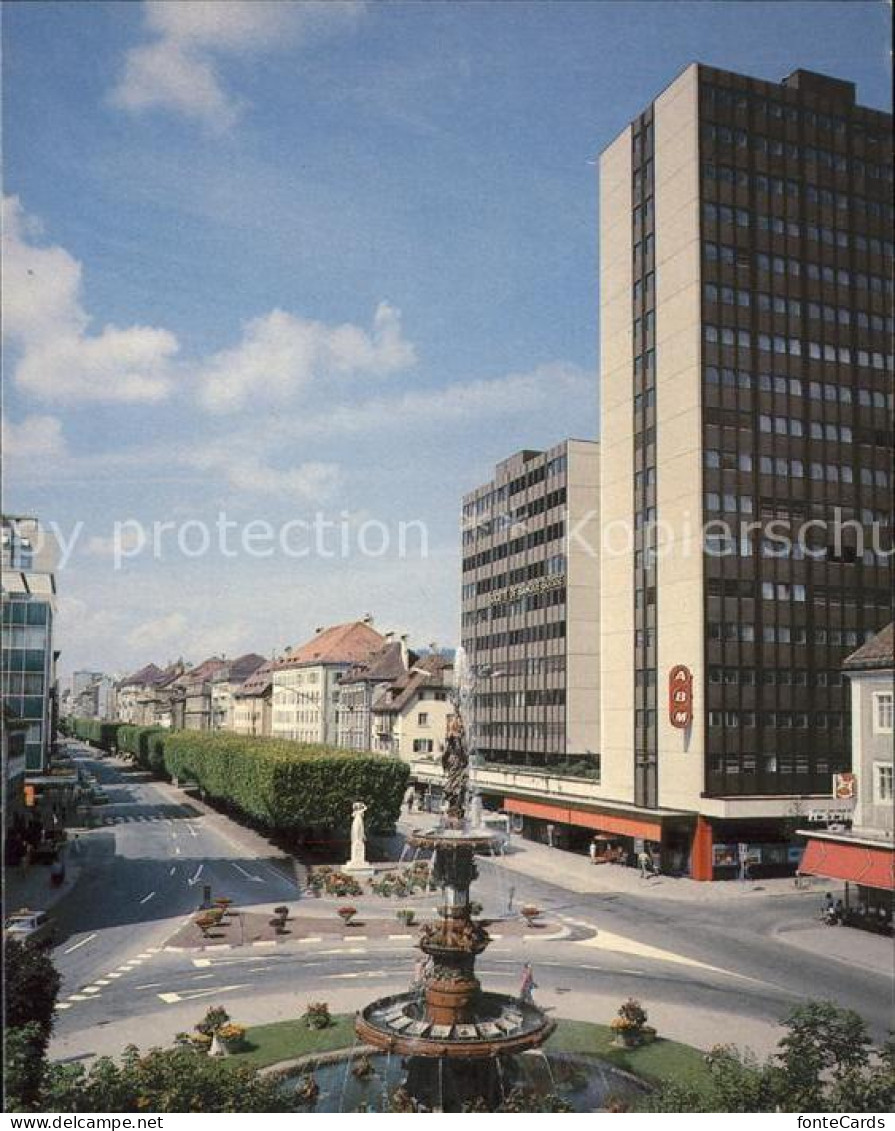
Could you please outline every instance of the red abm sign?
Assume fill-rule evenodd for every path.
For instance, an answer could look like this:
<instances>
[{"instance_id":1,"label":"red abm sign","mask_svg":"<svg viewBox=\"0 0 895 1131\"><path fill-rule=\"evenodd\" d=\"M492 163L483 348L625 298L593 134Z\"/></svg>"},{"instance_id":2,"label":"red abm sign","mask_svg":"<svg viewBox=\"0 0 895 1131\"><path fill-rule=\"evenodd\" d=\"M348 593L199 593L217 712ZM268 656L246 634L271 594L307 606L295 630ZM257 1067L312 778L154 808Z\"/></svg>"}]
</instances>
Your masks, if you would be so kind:
<instances>
[{"instance_id":1,"label":"red abm sign","mask_svg":"<svg viewBox=\"0 0 895 1131\"><path fill-rule=\"evenodd\" d=\"M672 726L681 729L688 727L692 721L693 711L693 678L690 669L684 665L677 665L669 672L669 719Z\"/></svg>"}]
</instances>

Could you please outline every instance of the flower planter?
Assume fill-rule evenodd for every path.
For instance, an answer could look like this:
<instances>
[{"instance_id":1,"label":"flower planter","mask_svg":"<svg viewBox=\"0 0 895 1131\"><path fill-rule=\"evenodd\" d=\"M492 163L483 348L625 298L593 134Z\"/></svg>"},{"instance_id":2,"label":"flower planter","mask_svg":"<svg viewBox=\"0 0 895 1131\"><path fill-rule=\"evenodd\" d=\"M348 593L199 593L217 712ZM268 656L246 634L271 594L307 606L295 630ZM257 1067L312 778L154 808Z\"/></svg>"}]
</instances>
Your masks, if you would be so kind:
<instances>
[{"instance_id":1,"label":"flower planter","mask_svg":"<svg viewBox=\"0 0 895 1131\"><path fill-rule=\"evenodd\" d=\"M640 1033L632 1030L627 1031L623 1030L617 1030L614 1039L613 1044L618 1047L629 1048L634 1048L639 1046L642 1042L642 1038Z\"/></svg>"}]
</instances>

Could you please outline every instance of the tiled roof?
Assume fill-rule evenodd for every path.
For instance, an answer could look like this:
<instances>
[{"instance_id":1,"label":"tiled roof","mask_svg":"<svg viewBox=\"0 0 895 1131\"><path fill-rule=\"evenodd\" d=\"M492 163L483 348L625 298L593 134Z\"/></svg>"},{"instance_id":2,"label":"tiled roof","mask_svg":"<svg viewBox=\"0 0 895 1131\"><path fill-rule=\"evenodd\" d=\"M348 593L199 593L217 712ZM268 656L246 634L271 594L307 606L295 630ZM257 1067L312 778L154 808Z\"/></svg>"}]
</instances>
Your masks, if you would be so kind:
<instances>
[{"instance_id":1,"label":"tiled roof","mask_svg":"<svg viewBox=\"0 0 895 1131\"><path fill-rule=\"evenodd\" d=\"M248 653L229 662L229 682L233 684L242 684L259 668L266 663L265 657L254 653Z\"/></svg>"},{"instance_id":2,"label":"tiled roof","mask_svg":"<svg viewBox=\"0 0 895 1131\"><path fill-rule=\"evenodd\" d=\"M303 645L290 651L277 666L281 669L303 665L324 664L353 664L364 662L386 642L384 637L364 621L355 621L324 629Z\"/></svg>"},{"instance_id":3,"label":"tiled roof","mask_svg":"<svg viewBox=\"0 0 895 1131\"><path fill-rule=\"evenodd\" d=\"M422 688L446 689L450 683L453 667L450 661L437 654L429 654L413 666L416 670L410 671L404 676L394 682L373 704L372 709L374 713L400 713L408 703L412 701L417 691Z\"/></svg>"},{"instance_id":4,"label":"tiled roof","mask_svg":"<svg viewBox=\"0 0 895 1131\"><path fill-rule=\"evenodd\" d=\"M261 697L271 690L272 683L272 673L277 665L272 661L268 661L259 666L233 693L235 698Z\"/></svg>"},{"instance_id":5,"label":"tiled roof","mask_svg":"<svg viewBox=\"0 0 895 1131\"><path fill-rule=\"evenodd\" d=\"M130 676L126 677L115 686L120 689L131 685L143 686L154 685L163 681L166 674L153 663L149 663L137 672Z\"/></svg>"},{"instance_id":6,"label":"tiled roof","mask_svg":"<svg viewBox=\"0 0 895 1131\"><path fill-rule=\"evenodd\" d=\"M375 683L392 682L402 677L407 671L403 657L402 643L395 641L387 641L384 646L370 656L367 662L356 664L342 675L340 682L344 684L354 682L370 682ZM417 661L416 653L408 653L408 661L411 666Z\"/></svg>"},{"instance_id":7,"label":"tiled roof","mask_svg":"<svg viewBox=\"0 0 895 1131\"><path fill-rule=\"evenodd\" d=\"M893 635L893 621L889 624L844 660L843 665L844 670L883 670L895 668L895 635Z\"/></svg>"}]
</instances>

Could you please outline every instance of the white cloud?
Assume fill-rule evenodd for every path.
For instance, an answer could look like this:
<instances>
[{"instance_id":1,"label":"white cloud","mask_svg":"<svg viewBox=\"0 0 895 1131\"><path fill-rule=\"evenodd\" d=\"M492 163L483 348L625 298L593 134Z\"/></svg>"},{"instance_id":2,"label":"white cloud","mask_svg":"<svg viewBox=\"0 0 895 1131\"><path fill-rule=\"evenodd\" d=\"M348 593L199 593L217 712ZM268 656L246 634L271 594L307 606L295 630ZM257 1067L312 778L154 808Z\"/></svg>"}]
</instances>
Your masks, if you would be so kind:
<instances>
[{"instance_id":1,"label":"white cloud","mask_svg":"<svg viewBox=\"0 0 895 1131\"><path fill-rule=\"evenodd\" d=\"M170 362L178 349L177 338L166 330L139 325L124 329L110 325L97 334L89 333L90 318L81 303L82 271L80 263L60 246L41 246L34 241L39 230L16 197L6 197L3 204L4 338L20 351L13 372L17 385L47 401L89 400L151 402L166 398L171 388Z\"/></svg>"},{"instance_id":2,"label":"white cloud","mask_svg":"<svg viewBox=\"0 0 895 1131\"><path fill-rule=\"evenodd\" d=\"M126 636L127 642L134 647L151 651L158 648L170 647L182 649L184 640L188 637L188 621L186 616L179 612L173 612L160 617L141 622L128 632Z\"/></svg>"},{"instance_id":3,"label":"white cloud","mask_svg":"<svg viewBox=\"0 0 895 1131\"><path fill-rule=\"evenodd\" d=\"M399 311L383 301L377 308L370 333L352 324L332 325L303 319L282 310L275 310L246 324L241 341L234 347L212 356L199 370L200 401L204 407L217 412L231 412L242 408L248 403L283 404L294 398L314 382L348 374L365 374L380 376L409 367L415 360L414 347L402 337Z\"/></svg>"},{"instance_id":4,"label":"white cloud","mask_svg":"<svg viewBox=\"0 0 895 1131\"><path fill-rule=\"evenodd\" d=\"M3 449L7 459L22 459L31 462L38 460L43 464L54 463L65 458L67 454L67 449L60 419L49 415L32 415L25 417L19 424L3 419Z\"/></svg>"},{"instance_id":5,"label":"white cloud","mask_svg":"<svg viewBox=\"0 0 895 1131\"><path fill-rule=\"evenodd\" d=\"M278 468L271 466L253 451L241 451L235 440L226 445L210 444L183 455L183 461L200 470L214 472L223 477L232 489L252 494L276 494L292 496L319 503L329 498L341 483L341 473L337 464L322 462L307 462L294 467ZM247 436L248 446L256 447L262 442L259 437Z\"/></svg>"},{"instance_id":6,"label":"white cloud","mask_svg":"<svg viewBox=\"0 0 895 1131\"><path fill-rule=\"evenodd\" d=\"M461 382L435 389L407 391L395 397L376 397L332 407L321 413L278 423L275 427L279 433L294 436L330 436L338 434L362 434L389 430L407 433L409 429L426 430L440 427L449 421L473 422L522 414L534 414L559 401L565 400L586 402L592 395L596 383L593 375L572 364L556 361L541 365L526 373L515 373L501 377Z\"/></svg>"},{"instance_id":7,"label":"white cloud","mask_svg":"<svg viewBox=\"0 0 895 1131\"><path fill-rule=\"evenodd\" d=\"M279 0L185 0L146 0L143 7L147 31L156 38L127 52L121 78L111 95L112 104L130 111L167 109L198 121L215 131L227 130L239 116L240 104L225 89L216 67L215 55L259 53L284 49L353 25L365 7L359 0L305 0L300 4Z\"/></svg>"}]
</instances>

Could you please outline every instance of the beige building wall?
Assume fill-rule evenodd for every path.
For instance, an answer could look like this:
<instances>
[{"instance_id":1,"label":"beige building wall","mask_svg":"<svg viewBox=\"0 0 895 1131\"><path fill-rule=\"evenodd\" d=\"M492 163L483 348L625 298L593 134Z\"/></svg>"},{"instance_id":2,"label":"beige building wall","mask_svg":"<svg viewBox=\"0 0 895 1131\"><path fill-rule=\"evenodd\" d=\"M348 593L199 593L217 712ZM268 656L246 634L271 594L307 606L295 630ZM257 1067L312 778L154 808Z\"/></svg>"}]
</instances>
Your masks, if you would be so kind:
<instances>
[{"instance_id":1,"label":"beige building wall","mask_svg":"<svg viewBox=\"0 0 895 1131\"><path fill-rule=\"evenodd\" d=\"M425 756L424 752L414 752L414 742L419 741L427 741L432 743L431 755L437 759L441 756L446 735L447 722L453 711L453 706L448 699L436 700L432 692L425 692L426 698L416 697L397 715L393 735L394 741L393 750L397 756L406 761ZM420 717L425 716L424 722Z\"/></svg>"},{"instance_id":2,"label":"beige building wall","mask_svg":"<svg viewBox=\"0 0 895 1131\"><path fill-rule=\"evenodd\" d=\"M569 755L600 751L600 636L599 632L600 600L599 445L586 441L568 441L566 581L566 750Z\"/></svg>"},{"instance_id":3,"label":"beige building wall","mask_svg":"<svg viewBox=\"0 0 895 1131\"><path fill-rule=\"evenodd\" d=\"M272 733L271 721L272 715L270 699L265 696L242 697L234 699L233 724L233 729L235 733L247 735L270 737Z\"/></svg>"},{"instance_id":4,"label":"beige building wall","mask_svg":"<svg viewBox=\"0 0 895 1131\"><path fill-rule=\"evenodd\" d=\"M694 63L659 96L654 105L655 170L656 335L657 539L657 638L658 800L661 807L698 809L704 784L704 645L703 560L701 544L702 506L701 296L699 144L698 123L698 68ZM693 676L693 724L685 731L671 726L668 708L668 675L676 664L686 664Z\"/></svg>"},{"instance_id":5,"label":"beige building wall","mask_svg":"<svg viewBox=\"0 0 895 1131\"><path fill-rule=\"evenodd\" d=\"M857 779L857 792L853 829L856 834L881 836L891 839L895 830L895 811L891 800L881 797L879 793L878 773L880 767L893 765L895 758L892 726L886 728L880 716L878 697L882 695L893 696L893 672L889 671L855 671L847 673L851 684L852 720L852 767Z\"/></svg>"},{"instance_id":6,"label":"beige building wall","mask_svg":"<svg viewBox=\"0 0 895 1131\"><path fill-rule=\"evenodd\" d=\"M630 126L601 154L599 167L600 295L600 393L601 415L599 508L602 537L599 592L601 743L602 778L597 796L630 801L634 799L633 742L634 693L633 522L633 418L632 289L633 283L632 138Z\"/></svg>"}]
</instances>

